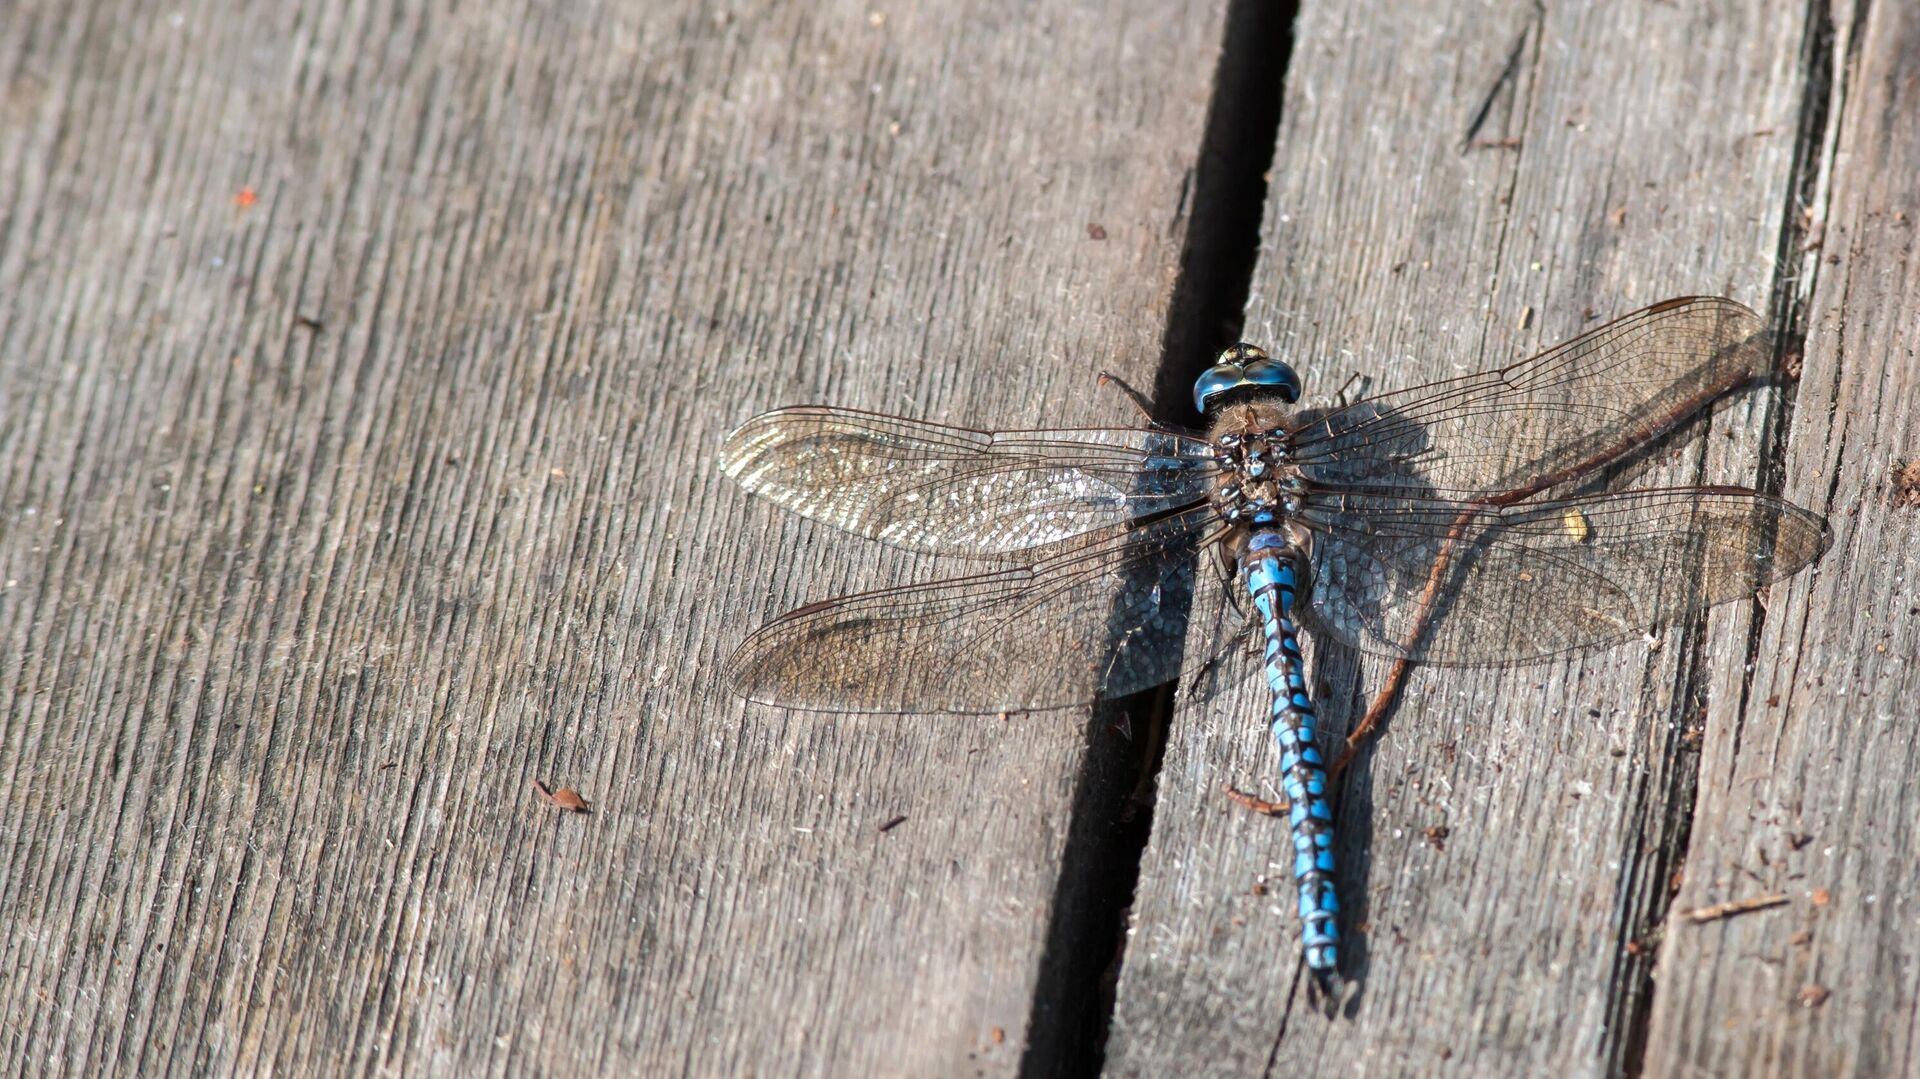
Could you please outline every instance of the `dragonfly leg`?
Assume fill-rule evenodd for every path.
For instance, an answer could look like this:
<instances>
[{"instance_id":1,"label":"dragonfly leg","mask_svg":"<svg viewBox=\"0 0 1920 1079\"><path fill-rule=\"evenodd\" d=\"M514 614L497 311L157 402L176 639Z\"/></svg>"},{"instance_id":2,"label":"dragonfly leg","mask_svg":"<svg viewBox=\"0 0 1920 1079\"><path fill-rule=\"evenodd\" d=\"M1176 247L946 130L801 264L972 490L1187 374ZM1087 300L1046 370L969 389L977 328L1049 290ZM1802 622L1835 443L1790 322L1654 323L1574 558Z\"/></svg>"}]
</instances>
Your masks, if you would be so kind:
<instances>
[{"instance_id":1,"label":"dragonfly leg","mask_svg":"<svg viewBox=\"0 0 1920 1079\"><path fill-rule=\"evenodd\" d=\"M1343 409L1366 397L1371 389L1372 381L1371 377L1354 371L1342 386L1335 398L1337 408Z\"/></svg>"},{"instance_id":2,"label":"dragonfly leg","mask_svg":"<svg viewBox=\"0 0 1920 1079\"><path fill-rule=\"evenodd\" d=\"M1226 645L1209 656L1188 682L1188 700L1198 700L1211 692L1211 682L1223 662L1229 657L1246 648L1251 639L1254 627L1252 623L1243 619L1243 625L1228 638ZM1218 639L1217 630L1214 639Z\"/></svg>"},{"instance_id":3,"label":"dragonfly leg","mask_svg":"<svg viewBox=\"0 0 1920 1079\"><path fill-rule=\"evenodd\" d=\"M1233 555L1227 545L1215 543L1214 547L1218 554L1217 565L1221 574L1222 583L1231 582L1236 574L1237 568ZM1239 605L1238 595L1230 593L1234 607L1244 616L1245 612Z\"/></svg>"},{"instance_id":4,"label":"dragonfly leg","mask_svg":"<svg viewBox=\"0 0 1920 1079\"><path fill-rule=\"evenodd\" d=\"M1143 394L1120 376L1103 370L1098 373L1098 384L1104 387L1111 386L1119 390L1133 405L1138 410L1145 421L1150 424L1155 422L1149 401Z\"/></svg>"}]
</instances>

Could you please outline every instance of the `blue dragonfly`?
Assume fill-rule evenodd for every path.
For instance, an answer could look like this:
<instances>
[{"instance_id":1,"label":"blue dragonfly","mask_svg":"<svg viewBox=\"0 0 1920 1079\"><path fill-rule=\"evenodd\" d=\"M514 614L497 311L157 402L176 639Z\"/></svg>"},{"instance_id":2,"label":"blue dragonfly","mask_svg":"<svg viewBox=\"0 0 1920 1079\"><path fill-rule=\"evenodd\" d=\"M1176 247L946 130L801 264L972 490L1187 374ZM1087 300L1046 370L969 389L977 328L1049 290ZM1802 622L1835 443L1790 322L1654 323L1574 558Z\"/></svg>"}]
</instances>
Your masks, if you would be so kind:
<instances>
[{"instance_id":1,"label":"blue dragonfly","mask_svg":"<svg viewBox=\"0 0 1920 1079\"><path fill-rule=\"evenodd\" d=\"M1751 310L1724 298L1680 297L1639 310L1505 368L1406 389L1323 410L1295 409L1302 387L1292 367L1245 343L1228 347L1194 385L1194 404L1211 424L1204 433L1154 426L988 432L832 407L788 407L754 417L726 437L722 469L749 491L799 514L893 546L989 562L982 573L829 599L795 609L754 631L726 664L733 690L755 702L836 712L981 714L1061 708L1139 691L1177 678L1185 648L1217 656L1251 628L1261 641L1292 841L1304 962L1316 991L1331 1002L1341 991L1331 780L1384 717L1409 664L1510 665L1592 650L1754 592L1818 559L1830 539L1822 516L1756 490L1733 486L1631 487L1615 466L1724 394L1767 376L1776 339ZM1393 663L1385 686L1342 746L1319 727L1298 639L1299 627ZM1212 550L1242 590L1239 633L1188 617L1202 550Z\"/></svg>"}]
</instances>

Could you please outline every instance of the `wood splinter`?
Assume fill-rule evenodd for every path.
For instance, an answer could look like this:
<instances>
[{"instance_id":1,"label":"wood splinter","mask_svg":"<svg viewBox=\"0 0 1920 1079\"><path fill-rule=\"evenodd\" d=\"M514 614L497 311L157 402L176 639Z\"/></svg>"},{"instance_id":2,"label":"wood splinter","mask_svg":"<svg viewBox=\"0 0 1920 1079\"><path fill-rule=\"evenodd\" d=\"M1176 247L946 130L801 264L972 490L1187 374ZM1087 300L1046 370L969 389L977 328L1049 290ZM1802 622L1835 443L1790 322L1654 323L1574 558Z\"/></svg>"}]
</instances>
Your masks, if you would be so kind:
<instances>
[{"instance_id":1,"label":"wood splinter","mask_svg":"<svg viewBox=\"0 0 1920 1079\"><path fill-rule=\"evenodd\" d=\"M1786 894L1771 895L1730 901L1694 909L1683 913L1684 917L1696 924L1701 924L1737 915L1783 905L1790 901Z\"/></svg>"}]
</instances>

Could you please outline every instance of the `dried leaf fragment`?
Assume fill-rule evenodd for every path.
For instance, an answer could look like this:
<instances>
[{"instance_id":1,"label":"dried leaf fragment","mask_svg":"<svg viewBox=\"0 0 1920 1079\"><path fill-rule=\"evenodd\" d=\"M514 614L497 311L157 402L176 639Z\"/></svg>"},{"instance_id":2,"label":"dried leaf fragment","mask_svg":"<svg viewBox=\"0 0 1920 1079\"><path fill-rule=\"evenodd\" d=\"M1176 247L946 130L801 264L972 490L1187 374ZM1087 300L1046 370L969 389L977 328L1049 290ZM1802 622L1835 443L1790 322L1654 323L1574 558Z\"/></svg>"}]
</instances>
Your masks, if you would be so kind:
<instances>
[{"instance_id":1,"label":"dried leaf fragment","mask_svg":"<svg viewBox=\"0 0 1920 1079\"><path fill-rule=\"evenodd\" d=\"M1915 459L1896 469L1894 476L1895 504L1903 508L1920 508L1920 459Z\"/></svg>"},{"instance_id":2,"label":"dried leaf fragment","mask_svg":"<svg viewBox=\"0 0 1920 1079\"><path fill-rule=\"evenodd\" d=\"M536 779L533 784L540 796L552 806L565 811L580 813L591 813L591 806L578 791L570 787L562 787L558 789L551 789L543 781Z\"/></svg>"},{"instance_id":3,"label":"dried leaf fragment","mask_svg":"<svg viewBox=\"0 0 1920 1079\"><path fill-rule=\"evenodd\" d=\"M1278 816L1285 815L1289 808L1286 803L1270 801L1242 791L1231 784L1223 784L1223 792L1227 798L1252 812L1267 816Z\"/></svg>"}]
</instances>

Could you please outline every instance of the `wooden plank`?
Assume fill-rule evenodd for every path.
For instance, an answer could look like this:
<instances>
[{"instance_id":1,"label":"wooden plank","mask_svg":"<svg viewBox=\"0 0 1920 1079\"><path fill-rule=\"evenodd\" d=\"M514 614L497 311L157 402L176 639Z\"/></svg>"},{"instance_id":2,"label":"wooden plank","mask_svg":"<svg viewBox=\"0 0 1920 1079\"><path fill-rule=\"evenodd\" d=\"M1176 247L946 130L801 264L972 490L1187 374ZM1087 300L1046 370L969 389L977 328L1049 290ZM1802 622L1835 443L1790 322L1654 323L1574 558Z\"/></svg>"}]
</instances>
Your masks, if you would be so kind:
<instances>
[{"instance_id":1,"label":"wooden plank","mask_svg":"<svg viewBox=\"0 0 1920 1079\"><path fill-rule=\"evenodd\" d=\"M767 406L814 400L1001 425L1123 421L1130 410L1093 384L1098 367L1150 380L1184 238L1185 204L1222 26L1221 5L894 2L550 4L384 5L15 5L0 31L0 914L0 1070L80 1073L930 1074L1017 1067L1049 920L1085 715L921 724L744 709L715 683L715 665L755 621L798 601L934 570L751 504L711 466L724 430ZM594 812L564 816L535 800L534 779L579 788Z\"/></svg>"},{"instance_id":2,"label":"wooden plank","mask_svg":"<svg viewBox=\"0 0 1920 1079\"><path fill-rule=\"evenodd\" d=\"M1342 785L1340 862L1349 972L1360 988L1344 1019L1330 1022L1308 1006L1299 972L1286 826L1227 805L1218 792L1224 781L1277 798L1276 753L1264 728L1265 688L1248 663L1175 717L1108 1053L1113 1074L1579 1075L1624 1068L1647 989L1644 936L1665 908L1667 875L1690 793L1697 670L1738 663L1739 642L1704 659L1696 632L1666 627L1657 641L1531 668L1416 672L1389 731ZM1718 293L1766 308L1785 219L1803 86L1800 13L1728 3L1596 7L1307 2L1298 23L1246 336L1293 361L1322 405L1357 373L1377 391L1494 366L1574 335L1601 318L1679 293ZM1648 472L1647 482L1752 481L1772 398L1755 393L1723 411L1704 457L1700 432ZM1322 715L1337 730L1356 719L1387 667L1308 641Z\"/></svg>"},{"instance_id":3,"label":"wooden plank","mask_svg":"<svg viewBox=\"0 0 1920 1079\"><path fill-rule=\"evenodd\" d=\"M1829 147L1831 205L1824 184L1810 208L1826 217L1803 277L1814 285L1802 377L1794 396L1784 492L1830 513L1835 545L1817 573L1770 589L1750 672L1729 664L1716 669L1706 735L1698 805L1676 909L1686 910L1760 893L1787 896L1782 908L1701 925L1670 919L1661 949L1645 1072L1649 1075L1911 1075L1920 1070L1920 952L1915 943L1920 905L1912 890L1920 869L1912 822L1920 818L1920 742L1915 729L1920 680L1920 509L1899 496L1892 469L1920 457L1920 261L1914 252L1920 209L1911 180L1920 168L1920 131L1911 120L1920 105L1920 12L1901 4L1837 10L1834 42L1837 154Z\"/></svg>"}]
</instances>

